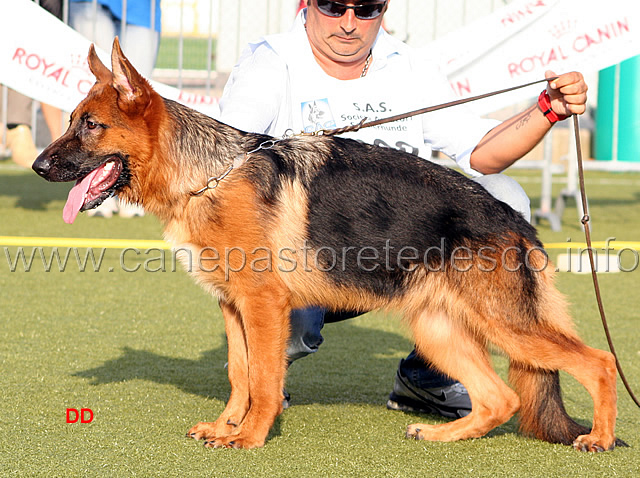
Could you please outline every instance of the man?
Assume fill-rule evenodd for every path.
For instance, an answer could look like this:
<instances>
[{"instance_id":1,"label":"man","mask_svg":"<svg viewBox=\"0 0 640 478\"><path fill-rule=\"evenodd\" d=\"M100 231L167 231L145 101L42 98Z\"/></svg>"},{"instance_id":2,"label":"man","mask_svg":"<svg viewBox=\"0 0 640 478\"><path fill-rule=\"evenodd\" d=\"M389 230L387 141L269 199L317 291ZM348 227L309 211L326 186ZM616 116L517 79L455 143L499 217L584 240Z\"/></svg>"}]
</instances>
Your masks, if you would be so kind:
<instances>
[{"instance_id":1,"label":"man","mask_svg":"<svg viewBox=\"0 0 640 478\"><path fill-rule=\"evenodd\" d=\"M380 24L391 0L367 0L349 1L309 0L307 9L300 12L290 32L270 36L249 45L234 69L221 99L221 121L243 130L281 136L288 130L309 132L354 124L366 117L371 120L451 100L454 96L446 79L434 64L403 43L385 33ZM456 160L459 166L496 196L530 219L529 199L516 182L500 173L532 149L559 119L566 115L584 113L587 87L581 74L574 72L562 75L548 85L538 102L504 123L478 118L465 109L457 107L393 123L365 129L347 135L376 145L398 148L428 159L433 151L441 151ZM401 361L387 406L392 409L437 413L454 419L470 413L471 404L465 387L432 369L419 358L414 350L407 358ZM291 361L316 351L322 342L321 329L325 322L340 320L357 314L330 314L318 308L293 311L291 318L291 336L287 353Z\"/></svg>"}]
</instances>

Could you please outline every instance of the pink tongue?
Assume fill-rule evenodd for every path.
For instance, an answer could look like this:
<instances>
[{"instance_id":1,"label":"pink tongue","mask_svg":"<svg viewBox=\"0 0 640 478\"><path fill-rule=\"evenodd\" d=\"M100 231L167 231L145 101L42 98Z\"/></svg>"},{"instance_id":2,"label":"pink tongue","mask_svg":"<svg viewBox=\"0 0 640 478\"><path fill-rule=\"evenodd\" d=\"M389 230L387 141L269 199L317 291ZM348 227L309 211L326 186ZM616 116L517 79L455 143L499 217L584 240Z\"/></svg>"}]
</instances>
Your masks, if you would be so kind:
<instances>
[{"instance_id":1,"label":"pink tongue","mask_svg":"<svg viewBox=\"0 0 640 478\"><path fill-rule=\"evenodd\" d=\"M77 216L84 202L85 195L88 190L93 179L102 168L97 168L82 179L77 181L69 193L68 198L63 210L63 219L65 223L72 224Z\"/></svg>"}]
</instances>

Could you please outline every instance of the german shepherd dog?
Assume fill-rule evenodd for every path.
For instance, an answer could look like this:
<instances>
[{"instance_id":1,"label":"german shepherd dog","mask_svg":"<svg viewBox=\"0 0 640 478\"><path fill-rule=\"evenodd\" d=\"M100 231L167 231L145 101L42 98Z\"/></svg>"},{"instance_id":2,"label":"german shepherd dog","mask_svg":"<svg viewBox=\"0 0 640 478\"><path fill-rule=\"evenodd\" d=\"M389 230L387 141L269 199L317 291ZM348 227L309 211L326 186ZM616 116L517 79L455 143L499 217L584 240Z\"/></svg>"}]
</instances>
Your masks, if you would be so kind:
<instances>
[{"instance_id":1,"label":"german shepherd dog","mask_svg":"<svg viewBox=\"0 0 640 478\"><path fill-rule=\"evenodd\" d=\"M64 219L71 223L79 211L91 209L113 194L143 207L163 221L165 239L198 256L203 266L192 269L195 280L218 298L224 316L228 347L228 374L232 390L226 408L215 422L197 424L186 434L210 447L261 448L282 407L290 310L315 304L331 311L367 311L379 308L399 310L412 333L418 352L440 370L466 385L472 404L470 415L445 424L410 424L406 436L424 440L450 441L482 436L519 412L521 429L527 435L589 451L611 450L616 444L616 366L612 354L586 346L574 331L565 301L553 284L553 272L535 230L522 216L459 173L404 153L333 136L297 136L281 139L239 131L157 94L124 56L116 39L112 48L112 72L99 59L92 45L87 59L97 82L72 114L68 131L43 151L32 168L48 181L76 181L65 207ZM574 422L565 411L560 394L558 370L571 374L586 388L595 403L592 430ZM504 351L510 360L509 379L515 391L501 380L490 364L489 343Z\"/></svg>"}]
</instances>

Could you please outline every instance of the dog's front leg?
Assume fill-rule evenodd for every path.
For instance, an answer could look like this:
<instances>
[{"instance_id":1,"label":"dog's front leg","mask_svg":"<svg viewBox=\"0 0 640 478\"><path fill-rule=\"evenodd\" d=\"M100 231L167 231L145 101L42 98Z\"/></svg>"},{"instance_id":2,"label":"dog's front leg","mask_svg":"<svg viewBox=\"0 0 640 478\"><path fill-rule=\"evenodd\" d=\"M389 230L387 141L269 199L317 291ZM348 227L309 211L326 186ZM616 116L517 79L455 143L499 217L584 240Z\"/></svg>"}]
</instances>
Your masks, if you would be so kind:
<instances>
[{"instance_id":1,"label":"dog's front leg","mask_svg":"<svg viewBox=\"0 0 640 478\"><path fill-rule=\"evenodd\" d=\"M268 433L276 418L282 411L282 393L286 368L286 345L289 333L289 302L286 294L274 287L266 287L245 296L250 299L238 306L242 314L242 325L246 342L249 402L250 406L243 420L229 435L208 441L205 445L211 447L254 448L263 446ZM230 369L230 380L234 379ZM237 390L242 390L241 385Z\"/></svg>"},{"instance_id":2,"label":"dog's front leg","mask_svg":"<svg viewBox=\"0 0 640 478\"><path fill-rule=\"evenodd\" d=\"M200 422L189 430L187 436L198 440L202 439L208 442L228 435L241 423L250 406L246 340L240 313L234 306L224 301L219 301L225 322L225 328L228 346L228 375L231 386L231 394L225 409L215 422Z\"/></svg>"}]
</instances>

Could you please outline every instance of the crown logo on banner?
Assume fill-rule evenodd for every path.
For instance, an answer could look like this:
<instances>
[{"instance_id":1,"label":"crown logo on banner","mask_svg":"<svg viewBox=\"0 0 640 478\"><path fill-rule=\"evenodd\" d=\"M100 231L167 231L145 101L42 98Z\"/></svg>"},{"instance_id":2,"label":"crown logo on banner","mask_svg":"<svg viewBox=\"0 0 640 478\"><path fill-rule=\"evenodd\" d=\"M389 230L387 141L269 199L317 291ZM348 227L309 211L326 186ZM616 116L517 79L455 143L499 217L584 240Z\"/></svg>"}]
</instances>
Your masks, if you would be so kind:
<instances>
[{"instance_id":1,"label":"crown logo on banner","mask_svg":"<svg viewBox=\"0 0 640 478\"><path fill-rule=\"evenodd\" d=\"M564 20L554 25L547 30L555 39L559 39L564 36L573 32L575 29L578 20Z\"/></svg>"},{"instance_id":2,"label":"crown logo on banner","mask_svg":"<svg viewBox=\"0 0 640 478\"><path fill-rule=\"evenodd\" d=\"M69 64L71 69L80 69L87 72L90 72L87 59L87 54L71 54Z\"/></svg>"}]
</instances>

